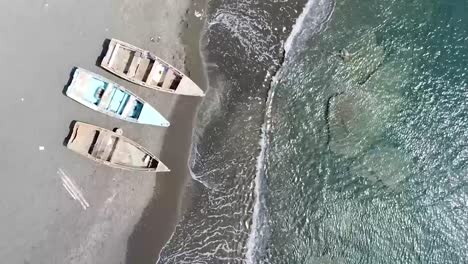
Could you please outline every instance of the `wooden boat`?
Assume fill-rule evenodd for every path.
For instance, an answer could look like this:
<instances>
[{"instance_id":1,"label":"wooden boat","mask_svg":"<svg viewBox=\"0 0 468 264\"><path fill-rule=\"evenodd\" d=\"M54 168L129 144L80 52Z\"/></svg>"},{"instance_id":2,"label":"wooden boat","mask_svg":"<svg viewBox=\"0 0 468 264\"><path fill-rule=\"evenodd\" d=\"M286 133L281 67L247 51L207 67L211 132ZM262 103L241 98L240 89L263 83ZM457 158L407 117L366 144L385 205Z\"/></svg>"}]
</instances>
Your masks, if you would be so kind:
<instances>
[{"instance_id":1,"label":"wooden boat","mask_svg":"<svg viewBox=\"0 0 468 264\"><path fill-rule=\"evenodd\" d=\"M136 123L152 125L157 126L168 127L170 124L163 116L150 105L142 99L123 87L101 76L81 68L76 68L74 72L72 80L66 91L67 96L92 109L116 118Z\"/></svg>"},{"instance_id":2,"label":"wooden boat","mask_svg":"<svg viewBox=\"0 0 468 264\"><path fill-rule=\"evenodd\" d=\"M204 92L190 78L186 76L180 71L171 65L150 52L131 45L120 40L112 39L109 44L106 54L101 63L101 67L131 82L150 88L161 91L177 94L192 96L205 96Z\"/></svg>"},{"instance_id":3,"label":"wooden boat","mask_svg":"<svg viewBox=\"0 0 468 264\"><path fill-rule=\"evenodd\" d=\"M122 135L122 130L119 129L115 132L96 126L80 122L76 122L73 127L67 142L67 148L74 151L99 163L121 169L152 172L169 172L170 170L158 159L147 150L138 144Z\"/></svg>"}]
</instances>

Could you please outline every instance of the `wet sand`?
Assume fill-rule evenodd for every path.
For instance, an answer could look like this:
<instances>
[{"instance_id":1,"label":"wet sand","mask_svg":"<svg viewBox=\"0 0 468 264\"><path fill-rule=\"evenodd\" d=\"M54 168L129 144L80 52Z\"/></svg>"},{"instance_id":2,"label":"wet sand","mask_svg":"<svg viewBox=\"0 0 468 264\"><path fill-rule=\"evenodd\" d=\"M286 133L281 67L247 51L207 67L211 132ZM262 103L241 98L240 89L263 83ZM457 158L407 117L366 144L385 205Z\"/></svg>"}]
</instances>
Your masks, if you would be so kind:
<instances>
[{"instance_id":1,"label":"wet sand","mask_svg":"<svg viewBox=\"0 0 468 264\"><path fill-rule=\"evenodd\" d=\"M0 140L2 151L0 158L0 175L2 175L0 213L1 220L0 259L12 263L154 263L161 248L170 236L176 223L181 205L180 201L188 178L187 160L190 147L193 118L199 99L179 97L154 91L131 84L99 68L96 63L105 39L114 37L150 50L179 68L184 68L185 51L180 36L189 2L168 0L127 0L79 1L63 0L35 1L19 0L0 4L0 65L4 99L0 107L2 114ZM90 110L65 97L62 93L74 66L82 67L102 75L130 89L153 105L171 121L171 129L165 129L125 123ZM152 174L128 172L109 168L95 163L67 150L62 144L69 131L69 125L74 119L107 128L122 127L125 135L149 149L171 168L172 172L156 176ZM86 210L64 190L62 176L58 171L63 171L75 184L89 205Z\"/></svg>"},{"instance_id":2,"label":"wet sand","mask_svg":"<svg viewBox=\"0 0 468 264\"><path fill-rule=\"evenodd\" d=\"M165 135L161 155L166 163L172 170L169 177L158 177L156 181L155 194L144 211L142 216L129 239L127 253L127 263L155 263L161 250L171 237L185 208L189 206L190 200L191 178L188 164L191 148L194 123L197 110L202 98L196 97L184 97L180 96L177 101L170 118L171 124ZM204 23L204 18L194 16L195 10L203 10L206 5L206 0L193 1L183 22L183 30L181 39L185 45L185 65L188 76L201 87L205 90L206 80L200 56L200 36Z\"/></svg>"}]
</instances>

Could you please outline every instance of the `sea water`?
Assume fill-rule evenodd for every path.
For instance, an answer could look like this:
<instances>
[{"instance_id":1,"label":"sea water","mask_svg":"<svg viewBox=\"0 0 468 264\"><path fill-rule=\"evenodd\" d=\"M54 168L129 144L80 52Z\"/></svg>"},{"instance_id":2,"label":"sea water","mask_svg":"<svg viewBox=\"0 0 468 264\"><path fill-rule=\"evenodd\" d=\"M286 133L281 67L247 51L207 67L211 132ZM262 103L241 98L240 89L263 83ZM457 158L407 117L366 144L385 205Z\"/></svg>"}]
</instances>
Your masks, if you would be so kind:
<instances>
[{"instance_id":1,"label":"sea water","mask_svg":"<svg viewBox=\"0 0 468 264\"><path fill-rule=\"evenodd\" d=\"M468 157L467 71L468 63L468 2L463 0L392 1L374 0L244 1L211 1L205 38L210 90L200 110L192 160L193 178L198 184L194 186L192 207L184 215L173 237L160 256L162 263L468 263L468 213L467 161Z\"/></svg>"},{"instance_id":2,"label":"sea water","mask_svg":"<svg viewBox=\"0 0 468 264\"><path fill-rule=\"evenodd\" d=\"M316 24L311 11L304 21L303 30L293 43L286 62L278 76L273 104L266 176L267 188L264 192L268 211L269 242L265 254L257 261L261 263L467 263L468 195L468 133L467 90L468 46L468 31L467 1L429 0L419 1L337 0L332 15L317 35L313 30Z\"/></svg>"}]
</instances>

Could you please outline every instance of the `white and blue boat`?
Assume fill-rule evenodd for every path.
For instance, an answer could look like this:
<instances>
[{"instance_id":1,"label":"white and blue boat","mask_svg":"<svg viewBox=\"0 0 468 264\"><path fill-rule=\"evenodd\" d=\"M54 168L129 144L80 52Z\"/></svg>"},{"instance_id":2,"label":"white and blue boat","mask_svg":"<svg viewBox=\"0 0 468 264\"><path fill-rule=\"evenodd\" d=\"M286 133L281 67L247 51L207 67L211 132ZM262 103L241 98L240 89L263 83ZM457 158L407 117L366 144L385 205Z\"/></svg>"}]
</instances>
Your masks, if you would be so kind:
<instances>
[{"instance_id":1,"label":"white and blue boat","mask_svg":"<svg viewBox=\"0 0 468 264\"><path fill-rule=\"evenodd\" d=\"M116 118L136 123L158 126L168 127L170 124L159 112L145 101L125 88L99 75L81 68L76 68L74 72L72 80L66 91L66 95L76 101L92 109Z\"/></svg>"}]
</instances>

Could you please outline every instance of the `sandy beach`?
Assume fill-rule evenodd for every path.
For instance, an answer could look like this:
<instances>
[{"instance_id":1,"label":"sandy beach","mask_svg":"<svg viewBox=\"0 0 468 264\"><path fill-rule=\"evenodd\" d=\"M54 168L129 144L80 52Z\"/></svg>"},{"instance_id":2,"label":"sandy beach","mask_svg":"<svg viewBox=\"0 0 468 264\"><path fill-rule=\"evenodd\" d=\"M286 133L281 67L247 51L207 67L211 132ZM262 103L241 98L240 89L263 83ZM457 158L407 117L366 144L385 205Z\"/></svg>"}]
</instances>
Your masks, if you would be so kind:
<instances>
[{"instance_id":1,"label":"sandy beach","mask_svg":"<svg viewBox=\"0 0 468 264\"><path fill-rule=\"evenodd\" d=\"M194 117L199 98L179 97L136 86L105 71L96 65L106 39L117 38L152 51L182 70L187 58L195 66L197 60L186 57L181 35L189 26L185 16L192 13L189 1L154 0L82 1L19 1L0 4L1 79L5 99L0 109L4 113L0 133L0 143L3 151L0 157L0 172L2 176L0 214L2 221L0 247L0 258L9 263L155 263L160 250L170 237L177 222L181 206L181 199L189 176L187 167ZM72 69L77 65L102 75L128 88L146 100L172 122L169 129L135 125L114 119L83 107L62 94ZM99 165L66 149L62 144L74 119L111 129L120 126L126 136L141 144L159 156L173 172L159 175L122 171ZM82 194L85 205L73 199L63 186L66 177ZM193 27L184 40L198 41L197 27ZM199 52L197 47L186 51L189 55ZM194 81L200 81L195 70Z\"/></svg>"}]
</instances>

